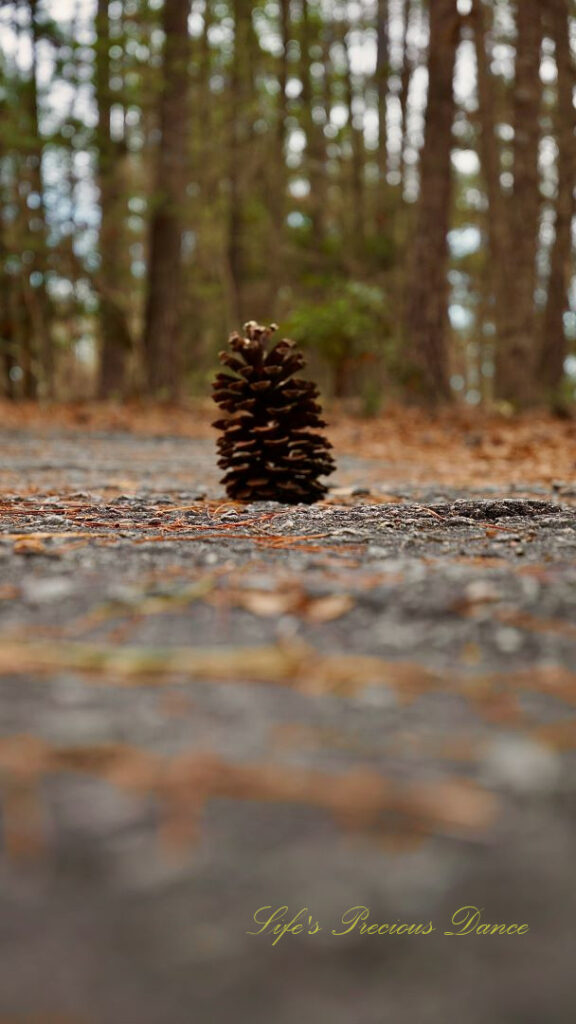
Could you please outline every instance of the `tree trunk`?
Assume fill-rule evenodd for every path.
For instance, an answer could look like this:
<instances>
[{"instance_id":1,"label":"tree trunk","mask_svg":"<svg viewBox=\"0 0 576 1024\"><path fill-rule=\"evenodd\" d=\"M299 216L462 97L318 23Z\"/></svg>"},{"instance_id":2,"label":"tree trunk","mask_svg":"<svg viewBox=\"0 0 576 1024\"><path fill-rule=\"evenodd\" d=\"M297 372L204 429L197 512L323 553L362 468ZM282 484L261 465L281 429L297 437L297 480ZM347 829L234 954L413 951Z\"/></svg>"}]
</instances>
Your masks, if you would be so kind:
<instances>
[{"instance_id":1,"label":"tree trunk","mask_svg":"<svg viewBox=\"0 0 576 1024\"><path fill-rule=\"evenodd\" d=\"M377 0L376 19L377 53L375 75L375 80L377 103L378 129L378 144L377 157L380 194L384 190L386 182L387 166L387 100L389 69L389 30L388 26L389 8L389 0Z\"/></svg>"},{"instance_id":2,"label":"tree trunk","mask_svg":"<svg viewBox=\"0 0 576 1024\"><path fill-rule=\"evenodd\" d=\"M348 122L350 137L351 157L351 236L353 241L352 248L361 254L365 231L364 163L364 142L363 127L355 122L354 109L355 92L351 61L351 47L350 24L344 23L344 30L343 44L346 57L345 80L345 94L348 113Z\"/></svg>"},{"instance_id":3,"label":"tree trunk","mask_svg":"<svg viewBox=\"0 0 576 1024\"><path fill-rule=\"evenodd\" d=\"M313 233L316 243L321 243L326 233L326 176L325 139L322 126L314 120L313 114L315 95L315 85L310 66L313 62L312 49L322 45L314 22L315 6L308 0L302 0L302 21L300 75L302 83L301 103L302 109L302 124L306 137L306 167L310 190L308 204Z\"/></svg>"},{"instance_id":4,"label":"tree trunk","mask_svg":"<svg viewBox=\"0 0 576 1024\"><path fill-rule=\"evenodd\" d=\"M5 219L2 215L5 203L9 202L5 180L0 182L0 347L0 393L10 400L15 400L17 396L16 383L12 372L18 365L19 346L18 341L18 318L15 314L15 278L11 279L5 268L9 252L9 243L5 237L6 231ZM0 165L4 179L8 178L4 146L0 141Z\"/></svg>"},{"instance_id":5,"label":"tree trunk","mask_svg":"<svg viewBox=\"0 0 576 1024\"><path fill-rule=\"evenodd\" d=\"M288 113L286 88L288 79L288 47L290 35L290 0L279 0L279 32L281 44L281 51L278 61L278 96L275 129L273 140L274 149L270 161L271 176L269 205L271 234L269 252L269 294L268 303L272 319L281 318L276 309L285 268L284 262L285 258L284 249L287 183L286 162L286 122Z\"/></svg>"},{"instance_id":6,"label":"tree trunk","mask_svg":"<svg viewBox=\"0 0 576 1024\"><path fill-rule=\"evenodd\" d=\"M572 252L571 230L574 211L573 190L576 173L575 116L572 98L575 79L570 43L570 19L567 0L552 0L549 13L551 32L556 47L557 85L556 135L558 148L555 241L552 248L547 300L544 318L542 343L540 355L539 378L552 403L559 398L564 375L564 366L567 353L567 342L563 319L565 312L569 309L568 292L572 274L571 258Z\"/></svg>"},{"instance_id":7,"label":"tree trunk","mask_svg":"<svg viewBox=\"0 0 576 1024\"><path fill-rule=\"evenodd\" d=\"M485 224L488 244L486 265L483 284L487 300L485 309L491 313L499 338L502 333L508 300L508 283L506 271L508 245L508 211L500 183L500 156L496 131L496 125L499 119L497 111L493 77L489 66L491 55L487 49L489 29L486 18L486 11L482 0L474 0L470 18L473 29L477 67L478 113L479 131L479 150L487 202L487 208Z\"/></svg>"},{"instance_id":8,"label":"tree trunk","mask_svg":"<svg viewBox=\"0 0 576 1024\"><path fill-rule=\"evenodd\" d=\"M408 37L414 9L414 0L404 0L403 7L402 63L400 73L400 90L399 97L401 116L401 131L400 150L398 163L401 177L400 188L403 196L406 174L406 165L405 156L409 141L408 134L408 103L410 84L414 67L414 59Z\"/></svg>"},{"instance_id":9,"label":"tree trunk","mask_svg":"<svg viewBox=\"0 0 576 1024\"><path fill-rule=\"evenodd\" d=\"M532 405L538 396L536 383L538 327L535 301L537 248L538 244L540 203L538 164L538 152L540 133L541 86L539 73L542 33L540 0L519 0L516 9L517 27L516 72L514 96L514 191L508 206L510 226L505 269L508 291L505 313L497 342L495 373L495 396L520 408Z\"/></svg>"},{"instance_id":10,"label":"tree trunk","mask_svg":"<svg viewBox=\"0 0 576 1024\"><path fill-rule=\"evenodd\" d=\"M10 400L16 399L16 390L12 372L16 365L17 340L15 334L15 325L11 307L11 283L9 277L5 272L3 265L6 253L1 239L0 240L0 389L0 393Z\"/></svg>"},{"instance_id":11,"label":"tree trunk","mask_svg":"<svg viewBox=\"0 0 576 1024\"><path fill-rule=\"evenodd\" d=\"M250 317L246 302L247 258L247 247L245 206L247 186L247 172L246 161L248 140L250 135L248 105L250 71L248 65L250 46L251 20L251 5L245 0L233 0L234 24L234 41L230 85L230 120L228 258L232 288L232 318L235 324L240 325Z\"/></svg>"},{"instance_id":12,"label":"tree trunk","mask_svg":"<svg viewBox=\"0 0 576 1024\"><path fill-rule=\"evenodd\" d=\"M186 159L189 39L187 25L190 0L164 0L163 27L165 36L162 73L162 89L159 102L159 123L160 137L157 157L155 194L151 224L147 282L147 296L144 331L144 350L146 365L146 379L148 394L175 400L179 392L182 355L181 295L182 289L182 245L184 210L186 194Z\"/></svg>"},{"instance_id":13,"label":"tree trunk","mask_svg":"<svg viewBox=\"0 0 576 1024\"><path fill-rule=\"evenodd\" d=\"M447 333L449 324L448 313L449 290L448 285L449 248L448 243L452 190L451 156L452 130L455 107L453 84L456 53L459 39L460 21L456 0L435 0L430 6L430 36L428 60L429 79L424 144L421 158L420 181L420 194L413 247L411 272L407 281L406 322L409 361L411 365L410 382L416 397L434 403L450 398Z\"/></svg>"},{"instance_id":14,"label":"tree trunk","mask_svg":"<svg viewBox=\"0 0 576 1024\"><path fill-rule=\"evenodd\" d=\"M48 230L46 220L42 164L43 142L40 134L38 88L38 52L39 34L37 0L28 0L31 30L32 62L27 90L29 135L26 148L28 176L31 192L37 196L36 207L30 206L28 221L29 229L29 245L33 258L26 271L28 278L25 286L28 292L31 320L30 327L36 340L41 393L49 397L54 395L54 352L51 325L51 303L47 288L47 276L49 267L48 248Z\"/></svg>"},{"instance_id":15,"label":"tree trunk","mask_svg":"<svg viewBox=\"0 0 576 1024\"><path fill-rule=\"evenodd\" d=\"M111 134L111 122L112 94L110 88L110 33L108 0L98 0L96 19L95 88L98 114L97 137L97 167L101 215L99 236L100 266L98 274L94 276L94 283L99 295L99 322L101 341L98 392L100 398L120 396L125 392L127 363L131 345L131 337L121 295L123 274L122 255L124 247L123 230L124 206L119 171L119 167L123 153L123 145L114 141Z\"/></svg>"}]
</instances>

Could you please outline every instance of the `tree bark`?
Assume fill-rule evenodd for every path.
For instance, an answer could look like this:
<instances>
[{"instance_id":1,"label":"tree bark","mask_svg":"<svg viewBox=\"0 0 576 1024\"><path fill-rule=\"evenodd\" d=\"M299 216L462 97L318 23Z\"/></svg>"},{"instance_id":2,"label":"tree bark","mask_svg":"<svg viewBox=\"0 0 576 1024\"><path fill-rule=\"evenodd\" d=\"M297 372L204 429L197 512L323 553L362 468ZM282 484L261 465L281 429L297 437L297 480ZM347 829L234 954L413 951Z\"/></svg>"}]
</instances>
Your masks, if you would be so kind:
<instances>
[{"instance_id":1,"label":"tree bark","mask_svg":"<svg viewBox=\"0 0 576 1024\"><path fill-rule=\"evenodd\" d=\"M539 370L539 378L552 404L559 398L564 377L564 366L567 353L567 342L563 319L565 313L569 308L568 292L572 274L571 258L572 252L572 223L574 212L573 188L576 175L575 115L572 96L575 80L574 67L570 46L570 18L567 0L552 0L549 12L550 26L556 49L557 83L556 138L558 148L555 238L551 254L547 301L544 318Z\"/></svg>"},{"instance_id":2,"label":"tree bark","mask_svg":"<svg viewBox=\"0 0 576 1024\"><path fill-rule=\"evenodd\" d=\"M270 160L271 173L269 206L271 231L269 272L270 278L269 296L268 301L271 315L275 319L281 316L275 311L284 273L284 248L287 188L286 153L286 124L288 112L287 95L286 91L288 78L288 47L290 36L290 0L279 0L279 15L278 24L281 46L281 51L278 61L278 96L275 129L273 137L274 150Z\"/></svg>"},{"instance_id":3,"label":"tree bark","mask_svg":"<svg viewBox=\"0 0 576 1024\"><path fill-rule=\"evenodd\" d=\"M363 128L355 123L354 112L354 106L355 92L351 61L351 25L344 23L344 32L343 43L346 56L345 83L346 104L348 109L348 123L350 136L351 154L351 236L353 240L353 249L361 253L365 230L364 159L364 143Z\"/></svg>"},{"instance_id":4,"label":"tree bark","mask_svg":"<svg viewBox=\"0 0 576 1024\"><path fill-rule=\"evenodd\" d=\"M99 234L100 268L93 281L99 296L99 323L101 342L98 387L99 398L108 398L125 394L127 362L131 346L131 336L121 294L123 275L123 221L125 212L119 168L124 152L124 145L115 141L111 134L112 93L110 87L110 33L108 0L98 0L96 17L95 88L98 115L97 134L97 170L100 195L100 227Z\"/></svg>"},{"instance_id":5,"label":"tree bark","mask_svg":"<svg viewBox=\"0 0 576 1024\"><path fill-rule=\"evenodd\" d=\"M182 243L186 189L186 142L189 44L188 27L189 0L165 0L163 14L163 28L165 36L162 72L162 87L159 104L159 124L160 136L156 167L156 187L150 231L144 340L147 391L151 395L172 400L177 398L180 388L180 371L182 359L181 295L182 289Z\"/></svg>"},{"instance_id":6,"label":"tree bark","mask_svg":"<svg viewBox=\"0 0 576 1024\"><path fill-rule=\"evenodd\" d=\"M313 235L317 243L325 239L326 229L326 174L325 139L322 127L314 119L313 114L315 95L315 86L311 71L312 58L310 49L314 46L322 46L314 21L315 7L309 0L302 0L302 22L300 75L302 83L301 103L302 109L302 124L306 137L306 160L308 180L310 188L308 208L312 224Z\"/></svg>"},{"instance_id":7,"label":"tree bark","mask_svg":"<svg viewBox=\"0 0 576 1024\"><path fill-rule=\"evenodd\" d=\"M32 261L27 268L27 280L25 286L28 296L31 319L30 327L36 339L40 389L40 393L52 398L54 391L54 351L52 335L52 313L51 302L47 287L47 276L49 268L48 232L46 217L42 164L43 144L40 132L38 86L38 47L40 35L38 20L38 0L28 0L31 31L32 63L29 81L27 85L29 135L26 147L28 178L31 190L38 198L36 208L31 209L28 217L29 245L32 255Z\"/></svg>"},{"instance_id":8,"label":"tree bark","mask_svg":"<svg viewBox=\"0 0 576 1024\"><path fill-rule=\"evenodd\" d=\"M487 201L487 209L485 225L488 245L485 287L489 299L487 308L491 309L498 336L500 335L506 310L508 288L506 272L506 255L509 243L508 234L508 217L505 201L500 183L500 156L496 131L498 117L493 78L489 65L490 55L487 50L488 28L485 7L482 0L474 0L470 20L473 28L477 68L478 115L479 129L479 149L482 172Z\"/></svg>"},{"instance_id":9,"label":"tree bark","mask_svg":"<svg viewBox=\"0 0 576 1024\"><path fill-rule=\"evenodd\" d=\"M387 102L389 67L389 29L388 25L389 9L389 0L377 0L376 17L376 33L377 49L375 77L378 123L378 144L377 157L380 191L382 192L386 184L388 136L387 131Z\"/></svg>"},{"instance_id":10,"label":"tree bark","mask_svg":"<svg viewBox=\"0 0 576 1024\"><path fill-rule=\"evenodd\" d=\"M17 364L16 354L17 350L17 342L14 318L12 308L12 290L10 280L4 269L4 261L6 257L6 253L2 238L0 238L0 393L10 400L16 399L16 388L12 373ZM3 229L0 221L0 231Z\"/></svg>"},{"instance_id":11,"label":"tree bark","mask_svg":"<svg viewBox=\"0 0 576 1024\"><path fill-rule=\"evenodd\" d=\"M408 383L415 393L414 397L433 403L451 398L448 357L448 271L449 257L448 238L452 192L451 151L455 101L453 83L456 53L459 39L460 21L456 0L435 0L430 6L430 36L428 60L429 79L424 144L421 158L420 193L412 254L412 263L407 286L405 321L408 346L408 358L411 368Z\"/></svg>"},{"instance_id":12,"label":"tree bark","mask_svg":"<svg viewBox=\"0 0 576 1024\"><path fill-rule=\"evenodd\" d=\"M405 157L408 144L408 103L410 84L414 67L414 56L411 51L408 35L414 9L414 0L404 0L403 21L402 62L400 73L400 91L399 98L401 114L401 134L399 160L399 169L401 177L400 187L403 195L406 175L406 162Z\"/></svg>"},{"instance_id":13,"label":"tree bark","mask_svg":"<svg viewBox=\"0 0 576 1024\"><path fill-rule=\"evenodd\" d=\"M519 408L528 407L538 398L536 377L539 335L535 300L537 247L538 243L540 203L538 161L540 130L541 87L539 74L542 33L540 0L518 0L516 7L517 38L514 101L514 191L508 206L510 221L505 269L508 291L505 313L497 340L495 368L495 396Z\"/></svg>"},{"instance_id":14,"label":"tree bark","mask_svg":"<svg viewBox=\"0 0 576 1024\"><path fill-rule=\"evenodd\" d=\"M8 187L9 176L7 156L3 142L0 140L0 163L3 173L0 183L0 251L0 393L10 400L15 400L18 392L12 371L18 366L19 343L18 334L18 318L15 308L16 279L11 279L6 269L10 243L6 236L5 220L2 215L4 205L10 201ZM4 85L3 77L0 72L0 83Z\"/></svg>"},{"instance_id":15,"label":"tree bark","mask_svg":"<svg viewBox=\"0 0 576 1024\"><path fill-rule=\"evenodd\" d=\"M251 24L251 5L245 0L233 0L234 26L234 38L230 86L230 134L229 169L228 259L232 289L231 317L234 323L239 325L249 318L246 295L247 271L247 239L245 207L247 186L247 155L250 132L248 101L250 89L250 74L249 63Z\"/></svg>"}]
</instances>

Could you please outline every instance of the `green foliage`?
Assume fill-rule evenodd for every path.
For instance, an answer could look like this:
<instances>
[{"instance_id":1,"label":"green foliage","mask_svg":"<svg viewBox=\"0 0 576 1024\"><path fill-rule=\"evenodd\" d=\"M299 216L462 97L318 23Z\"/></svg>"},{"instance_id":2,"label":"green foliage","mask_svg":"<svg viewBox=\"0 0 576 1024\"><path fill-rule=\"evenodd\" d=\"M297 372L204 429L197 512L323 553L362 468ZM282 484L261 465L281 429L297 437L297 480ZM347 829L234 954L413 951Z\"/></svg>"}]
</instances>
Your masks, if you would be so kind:
<instances>
[{"instance_id":1,"label":"green foliage","mask_svg":"<svg viewBox=\"0 0 576 1024\"><path fill-rule=\"evenodd\" d=\"M283 327L292 338L303 346L315 352L331 370L335 395L341 395L346 389L346 376L379 359L386 361L391 352L391 337L389 312L385 295L381 288L351 281L337 289L333 288L321 302L308 301L297 307Z\"/></svg>"}]
</instances>

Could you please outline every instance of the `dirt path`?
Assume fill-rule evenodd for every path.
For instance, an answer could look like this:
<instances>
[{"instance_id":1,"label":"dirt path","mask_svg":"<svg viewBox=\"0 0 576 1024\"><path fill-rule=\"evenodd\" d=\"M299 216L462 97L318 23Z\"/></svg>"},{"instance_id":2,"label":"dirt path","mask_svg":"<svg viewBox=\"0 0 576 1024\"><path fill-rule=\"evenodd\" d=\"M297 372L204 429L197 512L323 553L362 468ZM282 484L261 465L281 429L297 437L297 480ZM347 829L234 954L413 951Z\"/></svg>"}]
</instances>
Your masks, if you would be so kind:
<instances>
[{"instance_id":1,"label":"dirt path","mask_svg":"<svg viewBox=\"0 0 576 1024\"><path fill-rule=\"evenodd\" d=\"M576 845L576 499L570 486L533 482L475 493L420 481L409 489L381 458L342 456L330 500L312 508L260 505L234 506L219 491L210 440L14 430L0 436L0 759L3 848L0 894L0 1020L159 1024L243 1020L252 1024L424 1022L567 1022L573 1019L576 888L573 880ZM524 934L446 936L452 915L466 905L483 908L483 922L529 925ZM338 922L350 907L370 908L366 925L433 923L433 934L373 934ZM275 920L286 923L304 907L291 935L252 934L265 907L289 909Z\"/></svg>"}]
</instances>

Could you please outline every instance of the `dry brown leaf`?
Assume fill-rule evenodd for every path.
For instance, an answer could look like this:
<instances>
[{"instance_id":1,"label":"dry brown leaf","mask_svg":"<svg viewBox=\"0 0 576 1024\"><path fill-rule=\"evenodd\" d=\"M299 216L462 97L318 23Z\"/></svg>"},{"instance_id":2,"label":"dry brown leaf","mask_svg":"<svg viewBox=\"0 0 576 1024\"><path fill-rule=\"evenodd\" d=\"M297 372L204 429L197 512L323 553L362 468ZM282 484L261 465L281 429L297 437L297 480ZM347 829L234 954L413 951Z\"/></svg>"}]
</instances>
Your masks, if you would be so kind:
<instances>
[{"instance_id":1,"label":"dry brown leaf","mask_svg":"<svg viewBox=\"0 0 576 1024\"><path fill-rule=\"evenodd\" d=\"M497 802L494 795L480 788L477 784L465 779L451 779L444 781L414 785L406 794L406 807L410 814L419 814L430 819L437 824L459 831L483 831L493 824L497 811Z\"/></svg>"},{"instance_id":2,"label":"dry brown leaf","mask_svg":"<svg viewBox=\"0 0 576 1024\"><path fill-rule=\"evenodd\" d=\"M282 591L247 590L237 592L233 599L233 603L257 616L268 617L292 613L298 609L302 600L300 593L294 590Z\"/></svg>"},{"instance_id":3,"label":"dry brown leaf","mask_svg":"<svg viewBox=\"0 0 576 1024\"><path fill-rule=\"evenodd\" d=\"M566 636L572 638L576 637L576 624L567 620L557 619L548 619L540 618L529 613L514 610L510 611L504 610L497 613L498 620L508 625L529 631L549 633Z\"/></svg>"},{"instance_id":4,"label":"dry brown leaf","mask_svg":"<svg viewBox=\"0 0 576 1024\"><path fill-rule=\"evenodd\" d=\"M337 619L348 613L354 607L355 602L352 596L348 594L334 594L325 597L309 600L306 606L305 614L307 619L314 623L323 623Z\"/></svg>"},{"instance_id":5,"label":"dry brown leaf","mask_svg":"<svg viewBox=\"0 0 576 1024\"><path fill-rule=\"evenodd\" d=\"M572 750L576 748L576 720L572 719L567 721L561 721L550 723L536 727L530 734L534 739L550 746L559 751Z\"/></svg>"},{"instance_id":6,"label":"dry brown leaf","mask_svg":"<svg viewBox=\"0 0 576 1024\"><path fill-rule=\"evenodd\" d=\"M474 701L477 710L486 721L499 725L507 725L516 726L522 723L524 719L516 694L504 692L493 692L478 695Z\"/></svg>"},{"instance_id":7,"label":"dry brown leaf","mask_svg":"<svg viewBox=\"0 0 576 1024\"><path fill-rule=\"evenodd\" d=\"M14 553L21 555L46 555L50 553L42 538L31 536L15 541L13 547Z\"/></svg>"}]
</instances>

